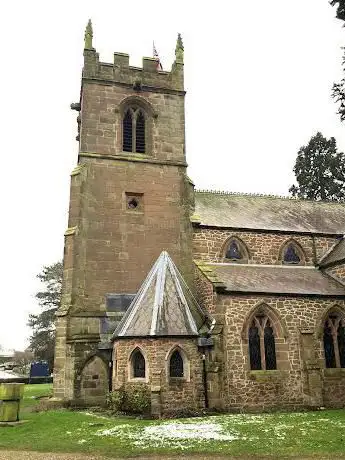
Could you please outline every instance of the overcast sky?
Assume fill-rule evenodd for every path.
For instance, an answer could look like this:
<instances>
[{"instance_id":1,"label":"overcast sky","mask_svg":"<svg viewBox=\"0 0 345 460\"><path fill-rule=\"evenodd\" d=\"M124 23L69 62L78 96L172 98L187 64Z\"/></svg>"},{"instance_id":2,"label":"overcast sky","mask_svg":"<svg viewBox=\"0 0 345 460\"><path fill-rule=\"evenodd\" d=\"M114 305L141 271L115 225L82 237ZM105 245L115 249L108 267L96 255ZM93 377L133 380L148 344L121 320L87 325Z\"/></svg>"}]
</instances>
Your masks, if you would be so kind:
<instances>
[{"instance_id":1,"label":"overcast sky","mask_svg":"<svg viewBox=\"0 0 345 460\"><path fill-rule=\"evenodd\" d=\"M319 129L326 137L335 136L340 148L345 150L344 127L340 124L331 95L332 83L341 78L341 46L345 45L344 30L334 17L335 9L329 6L328 0L256 0L170 1L134 0L125 2L80 0L52 2L35 0L10 1L1 6L1 102L2 178L0 188L2 201L1 226L2 255L0 345L9 348L23 349L30 331L26 326L28 314L37 310L34 294L40 286L35 277L42 267L61 259L63 251L63 234L67 226L70 173L77 161L77 113L69 109L70 103L79 100L84 31L88 18L93 18L94 44L102 61L112 62L113 51L129 52L131 65L141 65L141 56L151 56L153 39L165 70L171 69L177 33L181 32L185 46L186 126L188 173L198 188L286 195L294 179L292 171L297 152Z\"/></svg>"}]
</instances>

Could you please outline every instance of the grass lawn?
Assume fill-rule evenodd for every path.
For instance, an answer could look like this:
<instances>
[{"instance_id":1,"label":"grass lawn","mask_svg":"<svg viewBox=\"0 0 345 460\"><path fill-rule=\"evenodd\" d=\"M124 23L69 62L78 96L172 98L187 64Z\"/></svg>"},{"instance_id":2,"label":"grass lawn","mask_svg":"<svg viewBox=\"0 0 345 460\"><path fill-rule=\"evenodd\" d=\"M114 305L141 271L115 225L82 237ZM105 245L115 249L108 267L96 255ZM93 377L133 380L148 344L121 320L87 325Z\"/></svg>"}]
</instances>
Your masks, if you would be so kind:
<instances>
[{"instance_id":1,"label":"grass lawn","mask_svg":"<svg viewBox=\"0 0 345 460\"><path fill-rule=\"evenodd\" d=\"M38 402L33 397L49 394L51 385L27 385L24 398L21 415L28 422L15 427L0 427L0 449L31 450L57 452L81 452L97 454L112 457L141 455L145 456L154 455L161 457L165 454L196 454L211 455L237 456L244 458L257 455L276 459L291 456L301 459L309 457L334 459L345 458L345 410L333 410L316 412L264 414L258 415L233 414L199 418L157 421L151 420L142 420L132 417L108 417L87 412L74 412L67 410L59 410L35 413L29 410Z\"/></svg>"}]
</instances>

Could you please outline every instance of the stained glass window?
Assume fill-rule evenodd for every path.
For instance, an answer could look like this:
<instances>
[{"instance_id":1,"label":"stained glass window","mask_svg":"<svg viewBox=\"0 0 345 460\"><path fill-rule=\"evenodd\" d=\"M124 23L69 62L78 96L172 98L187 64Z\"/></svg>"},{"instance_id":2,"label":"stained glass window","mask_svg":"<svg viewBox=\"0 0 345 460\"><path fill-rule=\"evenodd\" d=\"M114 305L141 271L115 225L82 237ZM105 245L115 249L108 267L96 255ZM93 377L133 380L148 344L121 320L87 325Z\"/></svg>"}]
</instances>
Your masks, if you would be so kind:
<instances>
[{"instance_id":1,"label":"stained glass window","mask_svg":"<svg viewBox=\"0 0 345 460\"><path fill-rule=\"evenodd\" d=\"M170 360L170 377L183 377L184 375L183 360L181 355L179 351L175 350L172 354Z\"/></svg>"},{"instance_id":2,"label":"stained glass window","mask_svg":"<svg viewBox=\"0 0 345 460\"><path fill-rule=\"evenodd\" d=\"M238 260L243 258L241 251L237 242L233 240L230 244L227 250L225 257L228 259L233 259Z\"/></svg>"},{"instance_id":3,"label":"stained glass window","mask_svg":"<svg viewBox=\"0 0 345 460\"><path fill-rule=\"evenodd\" d=\"M273 370L277 368L276 364L276 360L275 343L273 329L268 325L266 325L264 332L264 338L265 356L266 370Z\"/></svg>"},{"instance_id":4,"label":"stained glass window","mask_svg":"<svg viewBox=\"0 0 345 460\"><path fill-rule=\"evenodd\" d=\"M133 373L133 377L136 378L144 378L145 376L145 359L143 355L140 351L141 350L137 350L133 353L132 357Z\"/></svg>"},{"instance_id":5,"label":"stained glass window","mask_svg":"<svg viewBox=\"0 0 345 460\"><path fill-rule=\"evenodd\" d=\"M249 332L249 346L250 362L250 366L252 370L262 370L261 356L260 343L260 339L258 327L257 328L254 324L250 327Z\"/></svg>"},{"instance_id":6,"label":"stained glass window","mask_svg":"<svg viewBox=\"0 0 345 460\"><path fill-rule=\"evenodd\" d=\"M130 110L127 110L127 111L123 119L123 151L132 152L132 114Z\"/></svg>"},{"instance_id":7,"label":"stained glass window","mask_svg":"<svg viewBox=\"0 0 345 460\"><path fill-rule=\"evenodd\" d=\"M297 264L301 261L299 256L294 245L293 244L289 244L286 249L284 253L284 262L293 264Z\"/></svg>"}]
</instances>

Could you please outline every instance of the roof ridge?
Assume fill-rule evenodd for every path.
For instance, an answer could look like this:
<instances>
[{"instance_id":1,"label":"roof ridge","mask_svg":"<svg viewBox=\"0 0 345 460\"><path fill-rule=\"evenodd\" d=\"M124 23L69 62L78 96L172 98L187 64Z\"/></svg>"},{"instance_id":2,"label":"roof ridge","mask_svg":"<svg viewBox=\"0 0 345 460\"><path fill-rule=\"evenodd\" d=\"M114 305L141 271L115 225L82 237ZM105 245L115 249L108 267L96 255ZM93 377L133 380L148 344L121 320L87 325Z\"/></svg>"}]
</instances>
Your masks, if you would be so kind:
<instances>
[{"instance_id":1,"label":"roof ridge","mask_svg":"<svg viewBox=\"0 0 345 460\"><path fill-rule=\"evenodd\" d=\"M221 190L203 189L195 189L195 193L206 193L218 195L244 196L253 197L259 197L277 199L281 199L293 201L304 202L321 203L328 204L340 204L345 205L344 201L319 200L297 198L291 196L283 195L279 195L260 193L239 192L225 191Z\"/></svg>"}]
</instances>

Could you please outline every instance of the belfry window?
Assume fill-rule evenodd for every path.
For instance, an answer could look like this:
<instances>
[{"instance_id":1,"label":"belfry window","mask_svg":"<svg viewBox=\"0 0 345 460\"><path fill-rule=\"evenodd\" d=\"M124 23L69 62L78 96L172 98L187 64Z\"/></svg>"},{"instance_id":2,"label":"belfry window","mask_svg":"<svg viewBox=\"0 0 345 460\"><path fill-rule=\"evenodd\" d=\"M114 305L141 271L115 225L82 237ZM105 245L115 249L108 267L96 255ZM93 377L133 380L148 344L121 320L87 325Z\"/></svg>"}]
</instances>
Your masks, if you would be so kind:
<instances>
[{"instance_id":1,"label":"belfry window","mask_svg":"<svg viewBox=\"0 0 345 460\"><path fill-rule=\"evenodd\" d=\"M140 350L135 350L132 356L132 373L134 378L145 378L145 359L143 355Z\"/></svg>"},{"instance_id":2,"label":"belfry window","mask_svg":"<svg viewBox=\"0 0 345 460\"><path fill-rule=\"evenodd\" d=\"M169 371L170 377L184 377L184 369L182 356L178 350L175 350L172 354L170 360L170 367Z\"/></svg>"},{"instance_id":3,"label":"belfry window","mask_svg":"<svg viewBox=\"0 0 345 460\"><path fill-rule=\"evenodd\" d=\"M254 317L248 332L249 346L250 368L253 370L274 370L277 368L276 361L275 340L274 333L270 320L267 316L258 314Z\"/></svg>"},{"instance_id":4,"label":"belfry window","mask_svg":"<svg viewBox=\"0 0 345 460\"><path fill-rule=\"evenodd\" d=\"M326 368L345 368L345 332L344 321L339 315L335 314L330 314L326 320L324 326L324 333L323 338L325 358L325 362Z\"/></svg>"},{"instance_id":5,"label":"belfry window","mask_svg":"<svg viewBox=\"0 0 345 460\"><path fill-rule=\"evenodd\" d=\"M131 107L126 110L123 119L123 151L127 152L138 153L146 153L146 124L145 115L142 109L138 107Z\"/></svg>"}]
</instances>

